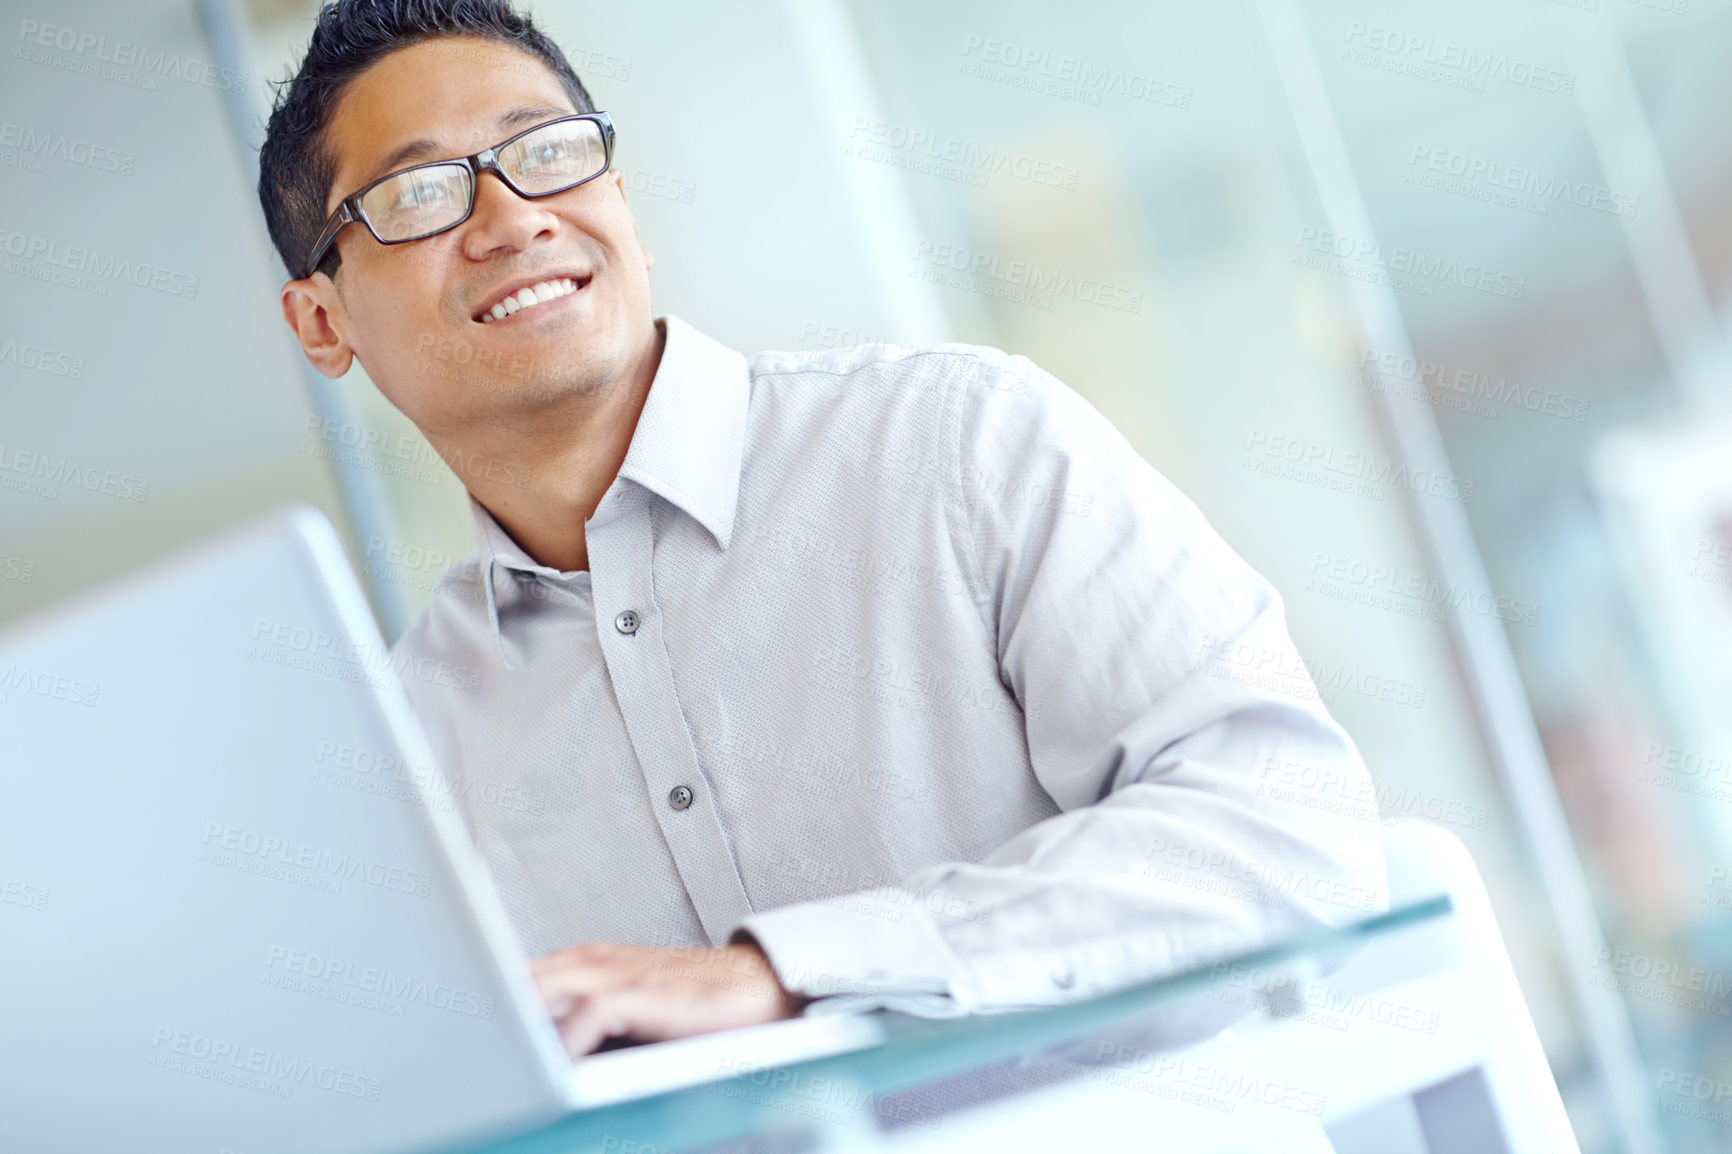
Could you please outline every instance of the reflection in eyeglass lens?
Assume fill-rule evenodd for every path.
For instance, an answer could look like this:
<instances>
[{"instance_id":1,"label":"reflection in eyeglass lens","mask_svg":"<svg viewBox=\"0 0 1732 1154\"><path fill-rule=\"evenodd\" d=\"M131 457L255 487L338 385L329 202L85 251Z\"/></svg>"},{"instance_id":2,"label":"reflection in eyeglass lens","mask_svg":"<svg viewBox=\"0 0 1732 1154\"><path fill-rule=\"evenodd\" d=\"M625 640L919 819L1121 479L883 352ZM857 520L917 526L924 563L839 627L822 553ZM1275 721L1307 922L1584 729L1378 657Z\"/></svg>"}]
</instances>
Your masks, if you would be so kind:
<instances>
[{"instance_id":1,"label":"reflection in eyeglass lens","mask_svg":"<svg viewBox=\"0 0 1732 1154\"><path fill-rule=\"evenodd\" d=\"M414 168L378 185L362 198L361 207L382 240L404 240L434 232L456 223L468 209L473 190L473 174L465 164L453 163ZM525 193L552 192L600 173L606 162L604 142L600 127L592 121L573 121L549 125L528 134L499 151L499 165Z\"/></svg>"},{"instance_id":2,"label":"reflection in eyeglass lens","mask_svg":"<svg viewBox=\"0 0 1732 1154\"><path fill-rule=\"evenodd\" d=\"M541 191L590 176L599 171L604 162L603 140L599 127L594 121L570 121L545 127L516 141L499 154L500 165L527 191Z\"/></svg>"},{"instance_id":3,"label":"reflection in eyeglass lens","mask_svg":"<svg viewBox=\"0 0 1732 1154\"><path fill-rule=\"evenodd\" d=\"M462 217L469 205L472 175L465 165L447 164L408 171L375 187L362 198L361 206L369 221L383 239L405 239L444 227Z\"/></svg>"}]
</instances>

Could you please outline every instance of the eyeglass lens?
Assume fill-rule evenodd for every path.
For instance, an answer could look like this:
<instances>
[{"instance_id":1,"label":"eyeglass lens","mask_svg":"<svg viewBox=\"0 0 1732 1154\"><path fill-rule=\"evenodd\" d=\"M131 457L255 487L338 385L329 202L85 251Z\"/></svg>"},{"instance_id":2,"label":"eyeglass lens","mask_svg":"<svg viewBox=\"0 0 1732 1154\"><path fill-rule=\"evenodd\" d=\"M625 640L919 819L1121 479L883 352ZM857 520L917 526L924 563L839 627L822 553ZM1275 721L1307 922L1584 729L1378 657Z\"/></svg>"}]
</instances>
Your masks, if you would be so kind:
<instances>
[{"instance_id":1,"label":"eyeglass lens","mask_svg":"<svg viewBox=\"0 0 1732 1154\"><path fill-rule=\"evenodd\" d=\"M407 240L436 232L459 221L469 209L474 191L474 175L464 163L443 163L413 168L375 186L361 198L360 208L381 241ZM592 120L571 120L545 126L520 138L497 152L498 165L520 191L531 195L558 191L594 176L606 167L606 153L602 129Z\"/></svg>"}]
</instances>

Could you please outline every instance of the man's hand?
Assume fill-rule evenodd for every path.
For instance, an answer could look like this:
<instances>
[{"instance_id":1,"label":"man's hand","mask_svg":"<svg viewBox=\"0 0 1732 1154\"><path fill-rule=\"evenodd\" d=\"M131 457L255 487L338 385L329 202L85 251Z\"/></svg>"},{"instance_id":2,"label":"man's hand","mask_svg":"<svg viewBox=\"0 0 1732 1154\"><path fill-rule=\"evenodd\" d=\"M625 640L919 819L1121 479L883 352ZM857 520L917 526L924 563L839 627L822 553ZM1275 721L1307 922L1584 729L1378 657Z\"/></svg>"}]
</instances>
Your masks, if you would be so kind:
<instances>
[{"instance_id":1,"label":"man's hand","mask_svg":"<svg viewBox=\"0 0 1732 1154\"><path fill-rule=\"evenodd\" d=\"M572 1057L590 1053L607 1038L628 1036L639 1041L657 1041L771 1021L796 1015L807 1001L782 989L762 950L750 943L716 948L672 948L589 942L534 960L531 973Z\"/></svg>"}]
</instances>

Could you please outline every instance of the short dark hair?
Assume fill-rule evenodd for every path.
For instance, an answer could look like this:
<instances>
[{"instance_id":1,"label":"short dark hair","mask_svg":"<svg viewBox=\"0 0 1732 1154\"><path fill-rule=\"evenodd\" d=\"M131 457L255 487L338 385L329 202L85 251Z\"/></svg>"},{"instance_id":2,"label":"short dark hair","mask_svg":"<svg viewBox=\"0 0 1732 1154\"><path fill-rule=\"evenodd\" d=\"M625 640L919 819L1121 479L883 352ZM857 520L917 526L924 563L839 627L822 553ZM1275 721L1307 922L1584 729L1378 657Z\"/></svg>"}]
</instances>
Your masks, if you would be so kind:
<instances>
[{"instance_id":1,"label":"short dark hair","mask_svg":"<svg viewBox=\"0 0 1732 1154\"><path fill-rule=\"evenodd\" d=\"M434 38L467 35L500 41L539 58L558 77L577 112L594 112L592 100L559 47L507 0L335 0L321 9L305 56L296 75L279 84L259 158L259 196L271 239L291 276L302 279L313 272L305 263L327 218L325 203L336 175L337 161L325 137L330 118L350 81L389 53ZM319 266L333 276L340 259L334 244Z\"/></svg>"}]
</instances>

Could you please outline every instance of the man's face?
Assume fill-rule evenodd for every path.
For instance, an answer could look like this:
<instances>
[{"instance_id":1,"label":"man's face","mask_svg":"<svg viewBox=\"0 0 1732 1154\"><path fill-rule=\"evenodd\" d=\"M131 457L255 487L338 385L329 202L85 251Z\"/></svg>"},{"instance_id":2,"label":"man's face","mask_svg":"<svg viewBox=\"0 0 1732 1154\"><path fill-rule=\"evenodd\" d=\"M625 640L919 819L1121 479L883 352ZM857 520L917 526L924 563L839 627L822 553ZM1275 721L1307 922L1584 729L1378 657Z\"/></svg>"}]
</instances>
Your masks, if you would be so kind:
<instances>
[{"instance_id":1,"label":"man's face","mask_svg":"<svg viewBox=\"0 0 1732 1154\"><path fill-rule=\"evenodd\" d=\"M608 387L629 373L654 340L647 274L649 264L617 174L606 174L570 191L534 200L523 199L490 172L478 180L473 215L446 233L398 245L380 245L360 223L346 228L339 239L342 291L336 294L319 274L313 278L335 334L359 358L382 393L432 437L538 409L565 397ZM339 163L326 213L366 183L411 164L472 154L544 121L575 112L556 76L537 58L494 40L450 36L395 51L355 79L336 108L327 136ZM536 282L565 278L579 290L484 324L479 318L507 295ZM347 369L347 357L339 347L320 369ZM391 157L416 140L431 144L406 160Z\"/></svg>"}]
</instances>

